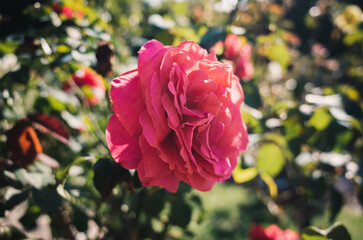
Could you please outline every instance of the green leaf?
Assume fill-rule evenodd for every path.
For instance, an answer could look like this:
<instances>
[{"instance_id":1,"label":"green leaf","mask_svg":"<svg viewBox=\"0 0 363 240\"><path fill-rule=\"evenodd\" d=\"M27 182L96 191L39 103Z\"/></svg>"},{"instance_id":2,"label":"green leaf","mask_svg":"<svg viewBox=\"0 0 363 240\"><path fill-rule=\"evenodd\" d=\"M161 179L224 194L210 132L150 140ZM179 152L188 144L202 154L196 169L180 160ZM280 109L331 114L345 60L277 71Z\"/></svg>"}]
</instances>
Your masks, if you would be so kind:
<instances>
[{"instance_id":1,"label":"green leaf","mask_svg":"<svg viewBox=\"0 0 363 240\"><path fill-rule=\"evenodd\" d=\"M13 209L15 207L24 201L29 197L29 191L24 191L26 192L20 192L22 193L15 194L7 201L6 205L6 209L9 210Z\"/></svg>"},{"instance_id":2,"label":"green leaf","mask_svg":"<svg viewBox=\"0 0 363 240\"><path fill-rule=\"evenodd\" d=\"M176 198L178 199L174 202L171 202L172 205L171 206L170 223L176 225L181 226L179 227L185 228L189 223L191 219L192 211L191 207L180 198Z\"/></svg>"},{"instance_id":3,"label":"green leaf","mask_svg":"<svg viewBox=\"0 0 363 240\"><path fill-rule=\"evenodd\" d=\"M101 195L103 199L109 196L116 183L114 179L113 172L113 164L110 159L106 158L99 158L99 159L94 165L94 173L93 182L95 187Z\"/></svg>"},{"instance_id":4,"label":"green leaf","mask_svg":"<svg viewBox=\"0 0 363 240\"><path fill-rule=\"evenodd\" d=\"M289 50L286 44L274 44L270 47L265 49L265 53L268 58L272 61L275 61L279 63L284 70L285 70L288 65L289 65L290 59Z\"/></svg>"},{"instance_id":5,"label":"green leaf","mask_svg":"<svg viewBox=\"0 0 363 240\"><path fill-rule=\"evenodd\" d=\"M330 190L330 199L329 214L329 218L330 222L334 221L335 217L337 216L341 209L343 205L343 197L341 193L337 191L333 186Z\"/></svg>"},{"instance_id":6,"label":"green leaf","mask_svg":"<svg viewBox=\"0 0 363 240\"><path fill-rule=\"evenodd\" d=\"M310 119L308 123L308 126L312 126L313 127L317 129L315 130L321 131L328 127L328 126L331 122L333 118L332 117L328 112L329 111L325 108L317 108L314 113Z\"/></svg>"},{"instance_id":7,"label":"green leaf","mask_svg":"<svg viewBox=\"0 0 363 240\"><path fill-rule=\"evenodd\" d=\"M302 239L305 240L329 240L325 237L325 233L324 230L322 230L313 226L312 227L308 227L303 230Z\"/></svg>"},{"instance_id":8,"label":"green leaf","mask_svg":"<svg viewBox=\"0 0 363 240\"><path fill-rule=\"evenodd\" d=\"M75 227L76 227L78 231L82 232L86 232L88 228L88 222L89 218L88 217L83 210L82 210L75 206L73 209L74 209L74 213L73 214Z\"/></svg>"},{"instance_id":9,"label":"green leaf","mask_svg":"<svg viewBox=\"0 0 363 240\"><path fill-rule=\"evenodd\" d=\"M224 29L222 28L212 28L208 30L208 31L201 39L200 43L199 44L200 46L206 49L210 49L214 44L221 40L224 40L225 36L226 38L226 33Z\"/></svg>"},{"instance_id":10,"label":"green leaf","mask_svg":"<svg viewBox=\"0 0 363 240\"><path fill-rule=\"evenodd\" d=\"M56 180L60 182L64 180L68 175L68 173L71 167L75 165L79 164L85 161L87 161L91 159L90 157L79 157L76 159L70 164L65 168L57 171L56 174Z\"/></svg>"},{"instance_id":11,"label":"green leaf","mask_svg":"<svg viewBox=\"0 0 363 240\"><path fill-rule=\"evenodd\" d=\"M8 41L0 41L0 53L8 54L13 53L14 53L16 49L19 45L19 42L14 41L10 40L6 40Z\"/></svg>"},{"instance_id":12,"label":"green leaf","mask_svg":"<svg viewBox=\"0 0 363 240\"><path fill-rule=\"evenodd\" d=\"M336 223L330 228L329 229L329 233L328 231L327 237L332 240L350 240L351 238L351 237L347 230L342 224L338 223Z\"/></svg>"},{"instance_id":13,"label":"green leaf","mask_svg":"<svg viewBox=\"0 0 363 240\"><path fill-rule=\"evenodd\" d=\"M294 116L289 117L285 120L283 122L286 138L289 140L300 136L302 131L302 126L300 123L300 118L298 115L294 115Z\"/></svg>"},{"instance_id":14,"label":"green leaf","mask_svg":"<svg viewBox=\"0 0 363 240\"><path fill-rule=\"evenodd\" d=\"M49 103L49 104L52 108L53 109L57 111L61 111L65 110L65 104L61 101L54 97L50 95L50 96L47 97L47 99Z\"/></svg>"},{"instance_id":15,"label":"green leaf","mask_svg":"<svg viewBox=\"0 0 363 240\"><path fill-rule=\"evenodd\" d=\"M145 206L145 210L148 215L152 217L157 217L158 215L163 209L165 205L165 199L166 193L165 189L159 189L156 191L151 191L147 192L150 194L147 197Z\"/></svg>"},{"instance_id":16,"label":"green leaf","mask_svg":"<svg viewBox=\"0 0 363 240\"><path fill-rule=\"evenodd\" d=\"M363 205L363 184L362 182L359 186L358 195L358 199L362 207Z\"/></svg>"},{"instance_id":17,"label":"green leaf","mask_svg":"<svg viewBox=\"0 0 363 240\"><path fill-rule=\"evenodd\" d=\"M265 143L261 145L262 146L258 149L257 156L257 166L258 170L264 172L273 177L279 174L280 172L283 168L285 163L283 153L280 147L277 145L273 143Z\"/></svg>"},{"instance_id":18,"label":"green leaf","mask_svg":"<svg viewBox=\"0 0 363 240\"><path fill-rule=\"evenodd\" d=\"M254 81L251 81L247 82L243 82L243 89L245 96L245 98L244 103L253 108L258 109L261 107L262 107L263 103L260 93L260 89L259 88Z\"/></svg>"},{"instance_id":19,"label":"green leaf","mask_svg":"<svg viewBox=\"0 0 363 240\"><path fill-rule=\"evenodd\" d=\"M108 197L117 183L126 182L131 182L131 176L128 170L122 167L112 159L102 157L98 159L98 160L94 165L93 170L94 168L94 173L93 182L96 189L98 190L102 197L104 199Z\"/></svg>"},{"instance_id":20,"label":"green leaf","mask_svg":"<svg viewBox=\"0 0 363 240\"><path fill-rule=\"evenodd\" d=\"M320 229L314 226L312 226L308 227L303 230L302 239L305 240L351 240L350 234L349 234L347 230L341 223L337 222L327 229L326 230Z\"/></svg>"},{"instance_id":21,"label":"green leaf","mask_svg":"<svg viewBox=\"0 0 363 240\"><path fill-rule=\"evenodd\" d=\"M6 205L5 203L1 202L0 203L0 218L5 217Z\"/></svg>"},{"instance_id":22,"label":"green leaf","mask_svg":"<svg viewBox=\"0 0 363 240\"><path fill-rule=\"evenodd\" d=\"M31 230L36 228L37 226L36 219L42 214L41 209L38 205L34 205L29 206L25 214L19 220L24 227L28 230Z\"/></svg>"},{"instance_id":23,"label":"green leaf","mask_svg":"<svg viewBox=\"0 0 363 240\"><path fill-rule=\"evenodd\" d=\"M352 118L351 120L350 118L350 123L352 127L359 131L360 134L363 135L363 129L359 121L360 120L355 119L357 118Z\"/></svg>"},{"instance_id":24,"label":"green leaf","mask_svg":"<svg viewBox=\"0 0 363 240\"><path fill-rule=\"evenodd\" d=\"M62 199L54 187L49 187L41 190L33 189L33 198L35 203L41 208L43 212L45 212L50 216L60 210L62 206Z\"/></svg>"}]
</instances>

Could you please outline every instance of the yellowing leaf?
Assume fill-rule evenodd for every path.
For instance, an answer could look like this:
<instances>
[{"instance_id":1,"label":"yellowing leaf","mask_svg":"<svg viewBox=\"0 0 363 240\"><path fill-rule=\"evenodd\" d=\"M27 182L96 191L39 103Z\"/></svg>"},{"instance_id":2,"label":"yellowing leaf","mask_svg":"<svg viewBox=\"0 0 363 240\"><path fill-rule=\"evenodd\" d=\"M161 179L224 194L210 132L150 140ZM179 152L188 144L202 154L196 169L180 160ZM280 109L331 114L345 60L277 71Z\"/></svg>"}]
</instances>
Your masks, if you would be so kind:
<instances>
[{"instance_id":1,"label":"yellowing leaf","mask_svg":"<svg viewBox=\"0 0 363 240\"><path fill-rule=\"evenodd\" d=\"M255 177L257 176L258 172L257 168L253 167L252 168L242 169L239 167L237 167L232 173L233 178L236 183L242 183L247 182L251 180Z\"/></svg>"},{"instance_id":2,"label":"yellowing leaf","mask_svg":"<svg viewBox=\"0 0 363 240\"><path fill-rule=\"evenodd\" d=\"M290 57L288 47L284 44L273 44L271 47L265 48L265 53L268 58L272 61L275 61L279 63L284 70L288 65L290 61Z\"/></svg>"},{"instance_id":3,"label":"yellowing leaf","mask_svg":"<svg viewBox=\"0 0 363 240\"><path fill-rule=\"evenodd\" d=\"M277 197L278 193L278 188L273 178L269 175L265 173L261 173L260 175L262 180L266 183L269 188L270 196L273 198Z\"/></svg>"}]
</instances>

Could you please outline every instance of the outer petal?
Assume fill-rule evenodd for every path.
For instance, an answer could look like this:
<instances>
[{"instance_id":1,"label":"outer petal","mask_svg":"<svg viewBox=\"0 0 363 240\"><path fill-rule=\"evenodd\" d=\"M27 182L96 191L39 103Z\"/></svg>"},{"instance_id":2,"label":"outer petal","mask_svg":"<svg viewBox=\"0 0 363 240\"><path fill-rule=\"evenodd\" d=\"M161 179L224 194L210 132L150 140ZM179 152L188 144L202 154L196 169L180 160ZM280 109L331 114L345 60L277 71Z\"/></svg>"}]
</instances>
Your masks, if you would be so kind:
<instances>
[{"instance_id":1,"label":"outer petal","mask_svg":"<svg viewBox=\"0 0 363 240\"><path fill-rule=\"evenodd\" d=\"M149 145L146 140L142 135L140 138L140 144L143 153L143 157L137 169L140 180L144 186L161 186L165 188L169 191L174 193L177 191L180 180L176 178L172 171L169 168L168 164L162 161L157 154L157 150Z\"/></svg>"},{"instance_id":2,"label":"outer petal","mask_svg":"<svg viewBox=\"0 0 363 240\"><path fill-rule=\"evenodd\" d=\"M129 135L125 128L122 124L118 119L115 114L110 117L106 131L106 140L112 156L119 164L128 169L135 169L139 163L142 156L141 150L139 146L139 134Z\"/></svg>"},{"instance_id":3,"label":"outer petal","mask_svg":"<svg viewBox=\"0 0 363 240\"><path fill-rule=\"evenodd\" d=\"M242 103L244 99L244 95L241 84L239 83L239 79L234 75L232 80L231 87L231 99L234 104L239 108Z\"/></svg>"},{"instance_id":4,"label":"outer petal","mask_svg":"<svg viewBox=\"0 0 363 240\"><path fill-rule=\"evenodd\" d=\"M164 48L165 48L163 44L162 43L154 39L149 41L138 51L139 56L138 61L138 67L141 68L145 65L149 63L157 52L158 52Z\"/></svg>"},{"instance_id":5,"label":"outer petal","mask_svg":"<svg viewBox=\"0 0 363 240\"><path fill-rule=\"evenodd\" d=\"M139 78L137 70L136 69L125 73L114 79L111 84L111 89L110 93L113 104L113 108L119 120L131 136L132 135L141 131L141 126L138 121L140 114L144 111L145 107L141 94Z\"/></svg>"},{"instance_id":6,"label":"outer petal","mask_svg":"<svg viewBox=\"0 0 363 240\"><path fill-rule=\"evenodd\" d=\"M201 177L198 173L193 173L192 175L188 176L189 181L188 183L194 188L200 191L208 191L212 188L215 183L215 181L206 179L206 178Z\"/></svg>"}]
</instances>

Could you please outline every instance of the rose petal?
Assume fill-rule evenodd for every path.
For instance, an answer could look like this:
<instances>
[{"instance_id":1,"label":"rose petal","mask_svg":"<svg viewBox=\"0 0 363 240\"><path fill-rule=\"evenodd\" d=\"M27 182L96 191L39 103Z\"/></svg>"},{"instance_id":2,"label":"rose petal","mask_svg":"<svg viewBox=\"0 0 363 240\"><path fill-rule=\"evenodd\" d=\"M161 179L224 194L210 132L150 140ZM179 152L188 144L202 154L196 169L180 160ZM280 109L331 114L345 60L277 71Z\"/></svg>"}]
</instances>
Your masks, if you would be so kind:
<instances>
[{"instance_id":1,"label":"rose petal","mask_svg":"<svg viewBox=\"0 0 363 240\"><path fill-rule=\"evenodd\" d=\"M242 103L244 99L244 95L241 84L239 83L239 79L235 76L233 76L231 87L231 99L234 104L239 108Z\"/></svg>"},{"instance_id":2,"label":"rose petal","mask_svg":"<svg viewBox=\"0 0 363 240\"><path fill-rule=\"evenodd\" d=\"M151 61L156 54L161 50L165 48L163 44L162 43L154 39L149 41L138 51L139 56L138 61L138 68L142 68Z\"/></svg>"},{"instance_id":3,"label":"rose petal","mask_svg":"<svg viewBox=\"0 0 363 240\"><path fill-rule=\"evenodd\" d=\"M119 120L131 136L137 132L141 131L141 126L138 121L140 114L144 111L145 107L141 94L140 84L137 70L136 69L125 73L114 79L111 84L111 89L110 93L113 104L113 108Z\"/></svg>"},{"instance_id":4,"label":"rose petal","mask_svg":"<svg viewBox=\"0 0 363 240\"><path fill-rule=\"evenodd\" d=\"M139 140L140 147L142 151L142 153L145 159L138 167L139 170L142 166L144 169L144 176L148 178L159 177L163 177L170 174L172 172L171 171L168 164L162 161L159 156L160 152L155 148L149 145L145 138L142 135Z\"/></svg>"},{"instance_id":5,"label":"rose petal","mask_svg":"<svg viewBox=\"0 0 363 240\"><path fill-rule=\"evenodd\" d=\"M198 45L194 43L196 42L190 41L185 41L181 43L176 47L179 49L186 51L190 57L194 60L200 60L206 57L207 57L208 53L205 49L202 48Z\"/></svg>"},{"instance_id":6,"label":"rose petal","mask_svg":"<svg viewBox=\"0 0 363 240\"><path fill-rule=\"evenodd\" d=\"M231 86L233 67L229 64L206 60L202 60L199 64L200 69L204 70L208 75L211 80L225 88Z\"/></svg>"},{"instance_id":7,"label":"rose petal","mask_svg":"<svg viewBox=\"0 0 363 240\"><path fill-rule=\"evenodd\" d=\"M186 183L188 183L194 188L200 191L208 191L212 188L215 183L215 181L201 177L198 173L194 173L194 174L187 176L188 180L190 180Z\"/></svg>"},{"instance_id":8,"label":"rose petal","mask_svg":"<svg viewBox=\"0 0 363 240\"><path fill-rule=\"evenodd\" d=\"M160 141L164 139L170 131L170 129L167 124L166 114L161 104L161 96L162 92L161 92L159 79L157 73L154 73L149 82L146 86L145 91L145 101L147 108L148 113L152 122L157 139Z\"/></svg>"},{"instance_id":9,"label":"rose petal","mask_svg":"<svg viewBox=\"0 0 363 240\"><path fill-rule=\"evenodd\" d=\"M213 149L213 153L219 156L225 156L226 153L233 153L240 150L245 150L248 142L248 139L246 127L241 119L239 108L236 107L228 98L221 96L220 99L222 103L222 107L219 113L215 118L218 121L223 122L224 126L229 126L224 129L223 135L217 143L211 143L211 148Z\"/></svg>"},{"instance_id":10,"label":"rose petal","mask_svg":"<svg viewBox=\"0 0 363 240\"><path fill-rule=\"evenodd\" d=\"M128 169L132 169L136 168L142 156L141 150L138 142L139 134L131 135L127 132L125 128L122 124L118 119L115 114L110 117L106 131L106 140L112 156L115 160L117 162L124 167Z\"/></svg>"},{"instance_id":11,"label":"rose petal","mask_svg":"<svg viewBox=\"0 0 363 240\"><path fill-rule=\"evenodd\" d=\"M149 145L144 137L140 136L140 145L142 149L143 154L143 158L140 163L137 169L140 180L144 186L161 186L165 188L171 192L175 193L178 187L179 183L179 179L176 178L173 173L170 169L168 165L160 159L157 149L154 148Z\"/></svg>"}]
</instances>

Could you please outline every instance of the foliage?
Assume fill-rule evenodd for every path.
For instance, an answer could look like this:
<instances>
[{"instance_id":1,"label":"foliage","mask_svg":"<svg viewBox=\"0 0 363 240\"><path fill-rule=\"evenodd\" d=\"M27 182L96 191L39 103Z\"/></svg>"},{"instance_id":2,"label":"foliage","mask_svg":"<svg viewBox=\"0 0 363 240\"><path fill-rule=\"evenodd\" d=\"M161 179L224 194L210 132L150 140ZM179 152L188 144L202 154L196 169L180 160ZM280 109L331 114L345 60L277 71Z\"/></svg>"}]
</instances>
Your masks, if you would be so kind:
<instances>
[{"instance_id":1,"label":"foliage","mask_svg":"<svg viewBox=\"0 0 363 240\"><path fill-rule=\"evenodd\" d=\"M362 209L363 201L363 58L362 2L353 0L307 1L237 1L229 6L225 1L209 1L93 0L85 1L22 0L18 1L1 1L0 6L0 239L34 238L147 239L205 239L201 234L212 239L247 239L250 225L255 222L267 225L275 223L284 228L291 228L302 233L302 239L350 239L347 226L336 224L326 230L327 226L313 220L324 215L332 224L346 208ZM230 180L217 186L208 193L199 193L182 183L176 195L157 187L142 188L137 172L124 169L111 158L105 142L105 130L112 108L108 93L111 78L135 67L138 49L149 39L155 38L165 44L175 45L184 40L193 40L208 50L232 33L238 35L242 43L252 45L253 78L241 79L246 101L240 112L248 128L250 142ZM98 86L107 88L106 94L100 94L91 83L81 84L71 76L86 68L98 72ZM223 47L218 56L221 61L234 61L225 57ZM95 96L101 100L95 104L90 104ZM319 227L307 227L314 223Z\"/></svg>"}]
</instances>

